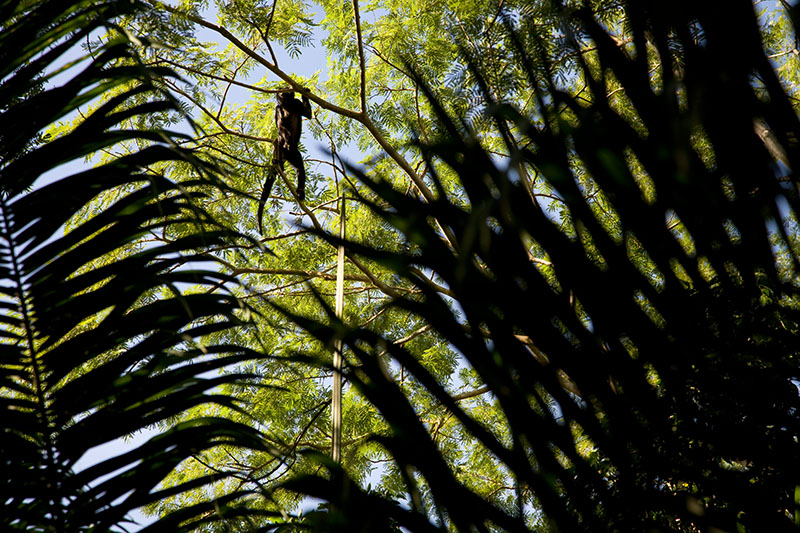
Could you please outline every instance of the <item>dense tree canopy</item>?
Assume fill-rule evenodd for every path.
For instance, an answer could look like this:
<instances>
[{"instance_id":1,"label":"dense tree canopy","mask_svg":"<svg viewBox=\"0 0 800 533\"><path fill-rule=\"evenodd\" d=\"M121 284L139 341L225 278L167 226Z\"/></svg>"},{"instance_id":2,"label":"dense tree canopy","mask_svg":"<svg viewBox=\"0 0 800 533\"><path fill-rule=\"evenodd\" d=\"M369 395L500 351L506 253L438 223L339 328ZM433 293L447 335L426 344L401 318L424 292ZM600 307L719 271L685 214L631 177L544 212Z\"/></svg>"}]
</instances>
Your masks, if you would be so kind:
<instances>
[{"instance_id":1,"label":"dense tree canopy","mask_svg":"<svg viewBox=\"0 0 800 533\"><path fill-rule=\"evenodd\" d=\"M314 236L314 231L336 231L338 197L345 189L352 198L365 190L346 169L340 152L359 159L379 158L372 166L381 176L429 202L441 194L433 189L424 155L408 143L411 134L430 140L441 134L418 79L423 79L452 114L467 115L499 158L509 153L483 112L485 104L466 59L471 51L490 51L477 62L496 98L519 102L531 109L531 89L523 66L496 54L513 46L504 21L515 13L524 16L527 25L557 32L556 8L470 3L452 5L405 3L396 5L322 4L315 6L278 2L263 4L223 3L205 9L187 4L175 8L154 3L155 10L130 23L140 33L147 32L171 47L151 50L147 62L172 66L192 81L192 85L169 84L192 109L204 132L195 146L229 163L232 184L257 198L272 156L274 91L288 85L299 90L307 86L315 111L307 126L306 147L319 138L331 155L324 160L306 158L311 177L308 202L299 206L288 183L279 183L269 209L264 242L275 255L238 247L216 252L247 289L240 293L260 315L253 328L224 340L259 348L269 355L252 370L276 388L234 391L250 407L281 456L250 455L236 459L245 479L268 483L318 469L317 463L295 453L301 448L327 452L330 447L330 384L326 367L309 366L309 360L323 363L330 359L329 346L319 343L273 308L275 304L318 319L326 317L315 292L332 302L335 249ZM387 304L399 296L421 293L384 264L350 255L346 267L346 319L349 324L367 326L414 352L436 376L489 426L497 426L500 416L484 385L453 348L422 319ZM437 439L452 461L458 460L476 491L499 502L512 501L514 488L506 482L507 475L485 450L471 447L471 437L456 424L448 424L449 414L405 371L398 368L398 378L437 435ZM363 397L350 391L345 395L345 467L358 480L372 479L385 493L401 498L405 490L398 472L370 437L388 432L388 426ZM402 251L406 244L397 231L354 200L348 210L348 238L389 251ZM209 205L216 216L255 236L255 204L230 195ZM302 76L290 71L302 67L312 35L320 39L328 59L327 72ZM450 198L463 205L468 199L452 170L442 167L441 182ZM563 38L548 53L560 58L559 75L570 75L568 46ZM549 187L528 175L530 183L547 198ZM220 450L205 463L225 462L229 452ZM446 295L451 292L432 277L429 286ZM454 237L441 227L439 236L455 247ZM282 505L290 505L289 494L275 493ZM186 467L198 473L208 467L201 462ZM601 7L607 18L614 16L613 6ZM221 41L211 53L206 41ZM463 35L471 36L473 50L468 49Z\"/></svg>"},{"instance_id":2,"label":"dense tree canopy","mask_svg":"<svg viewBox=\"0 0 800 533\"><path fill-rule=\"evenodd\" d=\"M201 190L192 205L226 232L202 242L191 240L185 223L160 224L99 250L76 274L99 265L151 260L150 250L182 250L193 255L162 265L177 293L188 287L187 265L197 260L213 260L219 270L188 291L194 297L232 294L241 310L218 311L244 321L240 327L222 327L200 313L202 345L242 355L216 360L201 349L206 366L240 363L213 383L219 402L194 400L148 422L179 429L201 420L230 421L241 441L195 449L160 482L166 492L134 502L191 528L364 530L707 531L794 530L798 525L798 318L797 153L798 48L789 3L737 1L723 7L657 2L594 1L302 3L287 0L165 3L147 0L147 6L114 19L130 35L148 36L138 55L153 87L176 98L179 107L150 108L152 96L125 83L103 87L103 99L84 102L96 114L112 103L130 109L115 120L143 131L162 131L193 115L198 134L173 139L191 161L166 159L140 165L176 187ZM310 98L314 112L302 139L309 181L306 202L298 202L291 169L280 176L267 207L264 235L257 233L256 206L273 154L275 93L288 87ZM137 180L105 183L66 223L67 244L114 213L120 196L143 190ZM330 461L331 347L338 338L347 343L342 469ZM345 313L341 322L332 313L341 198L346 197ZM94 148L99 165L117 165L157 140L146 135L117 138ZM66 339L108 332L108 316L90 307L75 326L57 332ZM158 280L120 311L149 313L163 301ZM81 116L49 128L50 139L71 139L92 121ZM117 28L106 34L85 32L89 54L102 56ZM225 184L197 183L199 161L211 162ZM201 513L210 494L231 506L193 518L192 505ZM117 358L123 344L93 351L97 363ZM4 153L3 181L18 165ZM324 57L328 65L314 72L311 57ZM327 501L310 513L308 495Z\"/></svg>"}]
</instances>

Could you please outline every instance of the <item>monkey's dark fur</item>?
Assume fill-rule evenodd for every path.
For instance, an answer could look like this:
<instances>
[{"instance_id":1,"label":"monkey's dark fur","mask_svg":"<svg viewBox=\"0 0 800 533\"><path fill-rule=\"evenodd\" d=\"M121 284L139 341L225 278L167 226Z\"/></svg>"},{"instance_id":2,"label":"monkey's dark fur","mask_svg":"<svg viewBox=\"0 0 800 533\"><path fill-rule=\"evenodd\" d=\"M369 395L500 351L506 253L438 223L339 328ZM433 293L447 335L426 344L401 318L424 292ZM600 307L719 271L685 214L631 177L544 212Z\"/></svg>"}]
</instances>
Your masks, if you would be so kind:
<instances>
[{"instance_id":1,"label":"monkey's dark fur","mask_svg":"<svg viewBox=\"0 0 800 533\"><path fill-rule=\"evenodd\" d=\"M259 203L258 216L259 230L262 234L262 216L265 203L269 196L279 170L283 171L284 165L287 161L295 168L298 180L297 187L298 199L303 202L305 198L305 183L306 177L301 153L298 148L302 131L302 117L311 118L311 108L307 95L302 95L302 102L294 97L294 92L286 92L276 94L275 122L277 129L277 136L273 158L273 166L266 179Z\"/></svg>"}]
</instances>

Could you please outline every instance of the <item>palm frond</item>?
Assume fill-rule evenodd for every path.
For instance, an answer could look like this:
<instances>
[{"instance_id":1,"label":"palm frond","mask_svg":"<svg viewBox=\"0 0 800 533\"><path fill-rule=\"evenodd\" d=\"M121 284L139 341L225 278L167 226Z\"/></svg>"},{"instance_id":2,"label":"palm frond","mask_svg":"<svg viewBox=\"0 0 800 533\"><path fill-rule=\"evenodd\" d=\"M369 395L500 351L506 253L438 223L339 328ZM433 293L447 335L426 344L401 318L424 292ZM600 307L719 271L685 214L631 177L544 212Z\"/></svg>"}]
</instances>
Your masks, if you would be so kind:
<instances>
[{"instance_id":1,"label":"palm frond","mask_svg":"<svg viewBox=\"0 0 800 533\"><path fill-rule=\"evenodd\" d=\"M183 461L212 446L264 448L258 431L220 418L210 417L186 421L136 447L76 472L74 465L94 447L118 440L207 402L235 410L241 408L227 397L209 393L218 385L244 379L248 376L218 371L256 355L238 347L203 345L197 340L207 334L241 325L247 311L235 297L215 289L231 280L210 267L188 269L205 261L197 250L237 237L216 223L199 205L202 198L220 186L213 163L199 160L175 143L176 135L166 131L129 129L124 125L131 117L177 109L174 101L156 88L155 79L170 72L144 68L126 37L113 38L76 65L80 71L62 84L45 83L69 51L95 30L113 27L113 18L140 6L128 1L30 2L3 1L0 10L4 17L0 41L0 119L5 126L0 136L0 303L2 307L0 355L0 528L65 532L122 528L130 511L169 495L226 479L224 469L165 491L156 490L161 480ZM88 155L130 140L141 144L139 151L49 182L40 181L41 175ZM251 513L240 499L247 494L235 491L228 500L166 519L176 530L199 518L203 522L222 519L226 509L237 515ZM75 129L53 140L42 137L41 132L72 111L114 91ZM157 170L171 160L194 165L196 180L177 184ZM108 208L77 221L74 217L100 195L113 193L117 199ZM167 242L142 242L142 237L175 230L182 236ZM140 95L148 96L148 103L135 103Z\"/></svg>"},{"instance_id":2,"label":"palm frond","mask_svg":"<svg viewBox=\"0 0 800 533\"><path fill-rule=\"evenodd\" d=\"M564 531L782 531L797 530L796 476L800 463L798 412L800 298L797 175L780 176L753 124L767 121L796 169L800 122L762 49L752 3L627 2L626 13L633 40L629 47L613 40L591 13L580 11L563 15L575 42L592 42L593 64L577 55L586 89L579 99L531 68L530 79L537 83L537 116L528 116L484 94L512 161L510 170L499 167L474 136L433 102L446 135L422 149L457 172L471 203L465 210L442 198L432 203L418 200L367 174L360 177L381 200L372 209L404 234L416 254L396 254L348 241L349 252L389 265L415 284L420 297L398 298L395 304L423 318L459 352L487 387L506 420L505 428L484 427L413 355L376 332L319 324L285 312L325 342L342 335L350 350L347 379L384 414L393 432L378 439L406 475L408 503L433 523L463 531L529 530L531 513L544 512L538 525ZM514 506L478 500L437 451L435 442L381 359L387 355L415 377L475 440L493 454L515 488ZM563 205L564 219L554 220L524 177L533 173L547 182ZM516 62L546 64L537 43L536 35L517 37ZM336 502L340 484L319 482L314 492ZM446 245L432 219L456 237L456 245ZM447 296L431 289L430 275L451 292ZM651 75L655 54L660 80ZM625 105L612 97L624 90ZM422 485L428 500L417 500Z\"/></svg>"}]
</instances>

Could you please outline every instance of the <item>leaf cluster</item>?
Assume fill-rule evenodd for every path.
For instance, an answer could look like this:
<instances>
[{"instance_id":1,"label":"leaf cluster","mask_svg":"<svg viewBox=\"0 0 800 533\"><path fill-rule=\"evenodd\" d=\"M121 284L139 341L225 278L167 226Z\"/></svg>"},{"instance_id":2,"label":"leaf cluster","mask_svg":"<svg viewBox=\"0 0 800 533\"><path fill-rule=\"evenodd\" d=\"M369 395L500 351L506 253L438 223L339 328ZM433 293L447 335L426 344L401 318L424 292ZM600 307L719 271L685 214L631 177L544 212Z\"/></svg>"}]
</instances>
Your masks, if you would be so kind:
<instances>
[{"instance_id":1,"label":"leaf cluster","mask_svg":"<svg viewBox=\"0 0 800 533\"><path fill-rule=\"evenodd\" d=\"M91 449L123 439L199 405L213 404L240 411L235 401L214 391L218 386L248 379L241 371L217 375L222 368L236 366L254 357L253 351L201 341L208 334L239 327L249 312L235 296L215 291L230 278L206 266L197 250L239 238L214 220L200 205L209 192L221 189L216 166L177 146L178 135L165 130L127 128L128 120L177 109L175 100L159 89L156 80L173 74L165 69L149 69L140 62L131 39L120 33L104 42L91 57L76 55L79 44L95 32L115 30L114 20L142 6L128 1L19 2L0 2L0 58L0 109L5 127L0 138L0 378L0 529L35 531L104 531L124 529L131 510L175 494L225 481L231 473L219 468L162 490L157 486L175 467L204 450L216 447L266 449L258 430L222 417L207 416L186 420L137 446L92 463ZM248 491L234 491L219 499L206 499L155 522L151 527L180 530L251 513ZM96 151L109 150L121 142L141 146L130 154L70 174L68 164ZM72 130L48 139L40 133L68 114L111 93ZM191 166L194 179L174 182L157 170L168 162ZM114 200L78 222L74 217L101 195ZM179 236L168 243L141 244L143 237L166 232Z\"/></svg>"},{"instance_id":2,"label":"leaf cluster","mask_svg":"<svg viewBox=\"0 0 800 533\"><path fill-rule=\"evenodd\" d=\"M552 57L524 20L508 32L516 63L528 74L536 105L533 113L498 101L480 64L473 62L472 74L483 88L482 98L512 163L501 167L469 125L452 116L432 93L428 99L445 134L422 146L428 157L450 167L460 180L469 205L418 199L367 173L358 177L381 201L369 203L376 214L401 231L416 254L390 252L364 243L348 242L349 253L388 265L416 287L415 297L396 297L391 304L421 319L458 352L491 394L503 419L486 426L418 356L374 329L326 326L286 310L288 315L324 342L341 334L352 352L346 376L382 414L392 431L374 438L389 452L406 486L403 506L370 493L352 493L354 501L367 498L371 507L391 505L391 516L407 530L522 531L546 527L561 531L795 531L800 524L795 498L798 463L798 353L800 268L797 243L798 182L794 174L780 175L753 123L763 119L786 151L789 168L799 168L796 138L800 128L791 100L763 49L757 16L748 1L730 4L634 2L624 4L629 42L619 42L601 16L584 9L563 12L568 44L576 50L590 42L594 53L574 55L585 88L578 94L567 90L545 66ZM474 441L489 450L509 486L510 502L493 499L454 468L436 442L436 435L382 358L384 354L421 384ZM531 167L565 206L566 219L554 221L519 175ZM305 480L302 490L346 508L339 481ZM436 292L423 272L432 274L450 293ZM451 247L441 238L442 230L454 236ZM437 173L428 175L441 192ZM624 91L624 106L613 97Z\"/></svg>"}]
</instances>

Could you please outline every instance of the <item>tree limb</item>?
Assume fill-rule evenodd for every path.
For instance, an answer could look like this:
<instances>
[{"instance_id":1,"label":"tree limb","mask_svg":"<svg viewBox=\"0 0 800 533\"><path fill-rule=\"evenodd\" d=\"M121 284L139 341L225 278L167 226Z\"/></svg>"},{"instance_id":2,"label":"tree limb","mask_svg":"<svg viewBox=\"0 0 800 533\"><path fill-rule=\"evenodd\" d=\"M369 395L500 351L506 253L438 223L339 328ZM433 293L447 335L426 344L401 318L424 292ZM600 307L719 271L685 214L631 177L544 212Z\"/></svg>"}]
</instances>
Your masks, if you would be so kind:
<instances>
[{"instance_id":1,"label":"tree limb","mask_svg":"<svg viewBox=\"0 0 800 533\"><path fill-rule=\"evenodd\" d=\"M367 106L366 105L366 89L365 72L366 68L365 64L364 49L360 21L360 17L358 4L358 0L353 0L354 15L354 19L356 31L360 73L360 105L361 113L366 117Z\"/></svg>"}]
</instances>

